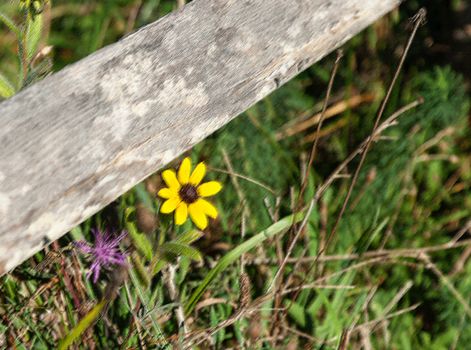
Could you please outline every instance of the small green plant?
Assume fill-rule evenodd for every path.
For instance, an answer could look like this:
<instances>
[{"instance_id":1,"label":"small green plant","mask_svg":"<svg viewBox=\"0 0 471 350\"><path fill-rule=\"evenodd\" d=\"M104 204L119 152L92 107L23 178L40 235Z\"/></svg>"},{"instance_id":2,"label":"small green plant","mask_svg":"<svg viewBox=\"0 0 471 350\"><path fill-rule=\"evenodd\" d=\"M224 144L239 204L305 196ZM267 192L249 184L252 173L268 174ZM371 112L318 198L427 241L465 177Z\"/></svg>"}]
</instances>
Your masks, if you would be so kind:
<instances>
[{"instance_id":1,"label":"small green plant","mask_svg":"<svg viewBox=\"0 0 471 350\"><path fill-rule=\"evenodd\" d=\"M5 99L10 97L20 90L38 79L49 71L51 66L51 62L48 58L50 51L50 47L41 48L41 42L45 43L48 39L42 35L44 34L44 21L43 11L45 7L50 5L47 0L37 1L26 0L20 2L20 7L23 19L21 24L17 24L6 14L0 11L0 23L6 26L16 37L18 53L17 52L18 64L18 69L16 73L16 81L9 80L5 75L0 72L0 97Z\"/></svg>"},{"instance_id":2,"label":"small green plant","mask_svg":"<svg viewBox=\"0 0 471 350\"><path fill-rule=\"evenodd\" d=\"M165 268L174 264L182 258L198 261L203 260L200 252L190 245L201 237L203 233L191 229L184 233L178 233L171 224L167 225L161 225L159 234L149 237L138 230L131 216L135 212L135 208L127 205L124 209L124 219L127 230L115 235L107 229L103 231L93 228L94 244L81 240L74 242L74 246L89 257L92 262L87 277L92 277L94 284L98 283L100 276L100 272L107 271L111 278L104 296L115 295L122 286L126 279L121 276L129 274L134 287L138 290L141 300L149 300L150 287L154 277ZM166 170L162 172L163 179L168 187L161 189L157 194L166 200L159 209L165 215L175 210L175 227L183 225L187 219L189 213L192 220L199 229L205 229L208 225L206 214L214 219L218 216L215 207L202 198L214 195L221 190L222 186L217 180L201 183L206 173L206 165L201 161L191 173L191 163L190 158L185 158L179 167L178 174L171 170ZM60 349L65 349L73 343L95 322L103 310L112 300L108 297L103 299L73 328L61 342ZM120 250L119 245L128 235L130 239L128 244L129 256ZM164 237L174 236L173 240L167 241ZM121 278L116 279L116 274L114 270L118 271ZM148 197L148 204L153 202ZM109 289L115 289L112 294ZM174 280L168 282L173 285Z\"/></svg>"}]
</instances>

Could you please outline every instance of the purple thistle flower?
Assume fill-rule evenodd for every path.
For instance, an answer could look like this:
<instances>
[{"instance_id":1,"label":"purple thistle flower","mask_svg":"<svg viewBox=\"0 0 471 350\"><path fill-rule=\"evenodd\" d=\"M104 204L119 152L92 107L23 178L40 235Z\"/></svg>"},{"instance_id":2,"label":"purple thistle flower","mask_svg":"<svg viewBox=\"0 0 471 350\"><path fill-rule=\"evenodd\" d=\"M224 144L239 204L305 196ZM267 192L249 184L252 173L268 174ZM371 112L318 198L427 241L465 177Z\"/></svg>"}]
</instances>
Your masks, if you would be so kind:
<instances>
[{"instance_id":1,"label":"purple thistle flower","mask_svg":"<svg viewBox=\"0 0 471 350\"><path fill-rule=\"evenodd\" d=\"M126 265L126 255L119 250L119 243L126 237L127 233L126 231L122 231L118 236L113 237L113 235L107 230L103 232L97 229L91 229L92 232L95 238L94 244L92 245L84 241L78 241L74 243L84 254L88 254L92 258L93 262L90 267L90 271L86 274L88 279L93 274L93 281L95 284L98 280L101 269L109 269L113 265Z\"/></svg>"}]
</instances>

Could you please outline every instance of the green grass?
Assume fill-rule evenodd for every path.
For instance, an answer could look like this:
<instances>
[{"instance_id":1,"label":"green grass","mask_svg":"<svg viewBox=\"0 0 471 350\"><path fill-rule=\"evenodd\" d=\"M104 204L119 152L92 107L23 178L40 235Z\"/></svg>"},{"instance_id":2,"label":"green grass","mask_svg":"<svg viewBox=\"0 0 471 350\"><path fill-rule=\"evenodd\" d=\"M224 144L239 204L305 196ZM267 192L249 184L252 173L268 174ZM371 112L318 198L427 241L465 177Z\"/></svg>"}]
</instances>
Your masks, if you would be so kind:
<instances>
[{"instance_id":1,"label":"green grass","mask_svg":"<svg viewBox=\"0 0 471 350\"><path fill-rule=\"evenodd\" d=\"M293 214L312 143L305 139L315 131L316 124L289 137L280 137L280 131L293 128L320 111L335 58L335 53L314 65L188 152L194 162L205 160L209 168L207 177L223 182L225 189L212 200L220 214L202 234L189 221L183 227L174 227L170 218L158 212L162 203L155 191L163 186L159 173L150 177L44 250L0 279L0 348L43 349L72 346L80 349L177 348L176 344L198 344L200 349L215 348L275 349L288 348L336 349L348 339L347 348L436 349L466 349L471 339L470 310L471 270L469 241L471 209L471 134L469 126L469 77L461 66L441 66L442 58L423 42L458 28L453 20L445 26L432 14L441 12L458 17L466 3L458 0L450 4L430 4L428 22L419 31L383 119L412 101L423 98L423 103L397 118L397 123L385 130L369 152L337 232L324 252L326 242L343 205L359 156L351 161L315 204L281 278L277 296L266 294L305 212ZM0 3L0 13L4 15L0 25L0 95L8 97L52 71L56 71L177 8L175 0L65 1L57 0L38 17L51 30L38 32L33 21L12 2ZM324 121L316 157L300 200L303 211L332 173L370 134L374 119L399 58L397 48L403 47L408 35L405 25L423 1L410 1L351 40L345 46L329 106L361 96L375 96ZM95 286L85 275L91 263L70 244L75 240L91 239L90 230L95 227L129 231L129 237L121 246L129 253L129 269L116 269L105 274ZM243 271L247 272L250 288L242 293L239 283ZM52 52L31 61L47 45L52 45ZM185 331L179 324L179 312L185 316ZM446 53L446 61L455 62L451 52ZM179 159L169 166L178 167ZM202 329L210 335L202 338Z\"/></svg>"}]
</instances>

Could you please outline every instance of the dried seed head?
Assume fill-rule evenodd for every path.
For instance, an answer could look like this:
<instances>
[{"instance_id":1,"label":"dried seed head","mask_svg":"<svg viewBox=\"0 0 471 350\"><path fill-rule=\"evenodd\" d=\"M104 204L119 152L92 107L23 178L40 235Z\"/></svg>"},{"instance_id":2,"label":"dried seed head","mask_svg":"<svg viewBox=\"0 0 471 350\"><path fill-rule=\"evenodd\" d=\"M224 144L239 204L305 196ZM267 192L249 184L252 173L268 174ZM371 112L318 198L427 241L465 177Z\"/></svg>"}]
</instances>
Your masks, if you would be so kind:
<instances>
[{"instance_id":1,"label":"dried seed head","mask_svg":"<svg viewBox=\"0 0 471 350\"><path fill-rule=\"evenodd\" d=\"M251 286L249 277L246 273L242 273L239 278L240 292L239 308L241 309L245 308L249 305L251 297Z\"/></svg>"}]
</instances>

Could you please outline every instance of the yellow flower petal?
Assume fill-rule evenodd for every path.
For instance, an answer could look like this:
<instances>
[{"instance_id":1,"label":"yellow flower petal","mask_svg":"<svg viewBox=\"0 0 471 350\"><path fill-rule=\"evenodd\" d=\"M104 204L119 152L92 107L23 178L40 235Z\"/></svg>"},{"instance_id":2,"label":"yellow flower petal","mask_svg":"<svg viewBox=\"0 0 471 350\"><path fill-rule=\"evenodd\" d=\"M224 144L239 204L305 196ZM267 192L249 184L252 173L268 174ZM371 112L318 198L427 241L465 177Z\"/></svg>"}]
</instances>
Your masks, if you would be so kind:
<instances>
[{"instance_id":1,"label":"yellow flower petal","mask_svg":"<svg viewBox=\"0 0 471 350\"><path fill-rule=\"evenodd\" d=\"M222 184L216 181L210 181L200 185L197 189L200 196L205 197L211 196L217 194L222 188Z\"/></svg>"},{"instance_id":2,"label":"yellow flower petal","mask_svg":"<svg viewBox=\"0 0 471 350\"><path fill-rule=\"evenodd\" d=\"M158 196L165 199L169 199L169 198L178 196L178 192L174 191L173 191L169 188L163 188L159 190L157 194Z\"/></svg>"},{"instance_id":3,"label":"yellow flower petal","mask_svg":"<svg viewBox=\"0 0 471 350\"><path fill-rule=\"evenodd\" d=\"M199 206L200 210L201 210L208 216L214 219L217 218L218 213L216 207L212 204L206 200L202 199L198 199L197 202L194 203Z\"/></svg>"},{"instance_id":4,"label":"yellow flower petal","mask_svg":"<svg viewBox=\"0 0 471 350\"><path fill-rule=\"evenodd\" d=\"M190 183L196 186L199 185L205 175L206 171L206 167L204 163L202 162L198 164L191 175L190 179Z\"/></svg>"},{"instance_id":5,"label":"yellow flower petal","mask_svg":"<svg viewBox=\"0 0 471 350\"><path fill-rule=\"evenodd\" d=\"M188 207L186 203L182 202L181 202L176 209L175 214L175 224L177 225L181 225L187 220L188 214Z\"/></svg>"},{"instance_id":6,"label":"yellow flower petal","mask_svg":"<svg viewBox=\"0 0 471 350\"><path fill-rule=\"evenodd\" d=\"M160 209L161 213L167 214L170 213L176 209L180 202L180 199L177 197L172 197L164 202Z\"/></svg>"},{"instance_id":7,"label":"yellow flower petal","mask_svg":"<svg viewBox=\"0 0 471 350\"><path fill-rule=\"evenodd\" d=\"M208 221L206 216L199 205L198 206L196 201L195 203L189 205L189 212L191 219L198 228L202 230L206 228L208 224Z\"/></svg>"},{"instance_id":8,"label":"yellow flower petal","mask_svg":"<svg viewBox=\"0 0 471 350\"><path fill-rule=\"evenodd\" d=\"M182 162L179 168L178 175L178 180L181 184L185 184L189 182L191 169L191 161L189 157L186 157Z\"/></svg>"},{"instance_id":9,"label":"yellow flower petal","mask_svg":"<svg viewBox=\"0 0 471 350\"><path fill-rule=\"evenodd\" d=\"M177 179L175 171L171 170L165 170L162 174L163 179L167 185L171 190L175 190L178 191L180 187L180 185Z\"/></svg>"}]
</instances>

